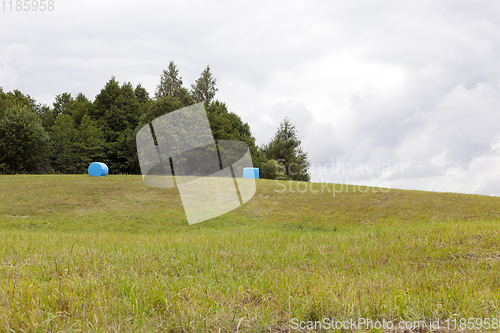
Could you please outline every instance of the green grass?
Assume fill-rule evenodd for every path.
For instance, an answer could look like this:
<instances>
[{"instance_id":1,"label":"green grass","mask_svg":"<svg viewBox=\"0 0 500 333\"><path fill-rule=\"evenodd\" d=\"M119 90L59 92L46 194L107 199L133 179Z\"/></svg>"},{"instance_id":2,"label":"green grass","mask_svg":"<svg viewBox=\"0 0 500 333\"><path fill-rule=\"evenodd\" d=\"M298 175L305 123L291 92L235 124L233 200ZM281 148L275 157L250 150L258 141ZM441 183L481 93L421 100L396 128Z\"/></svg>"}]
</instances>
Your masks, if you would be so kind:
<instances>
[{"instance_id":1,"label":"green grass","mask_svg":"<svg viewBox=\"0 0 500 333\"><path fill-rule=\"evenodd\" d=\"M145 185L140 176L111 176L96 178L80 175L40 175L0 176L0 331L31 332L75 331L142 332L160 331L177 332L219 332L289 331L291 319L307 320L362 318L387 321L460 318L500 318L500 198L471 195L336 186L337 193L332 193L332 185L309 184L306 192L304 184L258 180L255 197L242 207L212 220L189 226L176 188L153 188Z\"/></svg>"}]
</instances>

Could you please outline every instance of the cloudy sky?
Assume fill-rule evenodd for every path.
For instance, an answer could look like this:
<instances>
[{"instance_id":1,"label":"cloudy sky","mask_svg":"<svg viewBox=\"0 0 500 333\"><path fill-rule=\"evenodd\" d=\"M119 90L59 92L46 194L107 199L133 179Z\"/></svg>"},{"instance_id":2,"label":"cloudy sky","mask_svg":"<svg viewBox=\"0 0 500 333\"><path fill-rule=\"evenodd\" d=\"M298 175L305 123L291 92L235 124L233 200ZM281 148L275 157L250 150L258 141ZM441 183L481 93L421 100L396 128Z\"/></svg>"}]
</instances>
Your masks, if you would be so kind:
<instances>
[{"instance_id":1,"label":"cloudy sky","mask_svg":"<svg viewBox=\"0 0 500 333\"><path fill-rule=\"evenodd\" d=\"M472 1L456 0L430 1L370 0L336 1L136 1L54 0L53 11L16 11L15 7L0 8L0 85L6 91L18 89L44 104L51 105L56 94L82 92L92 100L113 75L120 82L140 83L153 95L161 73L172 59L177 65L186 87L195 81L208 64L218 81L219 92L216 97L249 123L258 143L267 143L285 116L297 126L304 150L308 151L312 166L313 181L379 185L385 187L500 195L500 3L496 0Z\"/></svg>"}]
</instances>

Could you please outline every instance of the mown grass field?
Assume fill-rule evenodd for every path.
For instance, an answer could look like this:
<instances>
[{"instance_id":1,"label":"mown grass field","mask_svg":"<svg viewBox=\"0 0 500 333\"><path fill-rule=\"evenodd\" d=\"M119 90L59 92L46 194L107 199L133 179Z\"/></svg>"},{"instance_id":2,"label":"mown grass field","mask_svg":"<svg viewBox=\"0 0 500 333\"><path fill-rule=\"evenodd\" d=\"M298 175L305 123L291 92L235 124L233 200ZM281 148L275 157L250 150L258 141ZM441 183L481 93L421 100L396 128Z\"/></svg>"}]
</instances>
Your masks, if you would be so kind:
<instances>
[{"instance_id":1,"label":"mown grass field","mask_svg":"<svg viewBox=\"0 0 500 333\"><path fill-rule=\"evenodd\" d=\"M311 184L297 188L297 184L258 179L255 197L242 207L212 220L189 226L176 188L153 188L145 185L140 176L109 176L96 179L85 175L0 176L0 332L131 332L221 332L290 331L292 319L312 321L328 318L367 318L392 321L429 319L500 318L500 197L349 187L332 195L332 185Z\"/></svg>"}]
</instances>

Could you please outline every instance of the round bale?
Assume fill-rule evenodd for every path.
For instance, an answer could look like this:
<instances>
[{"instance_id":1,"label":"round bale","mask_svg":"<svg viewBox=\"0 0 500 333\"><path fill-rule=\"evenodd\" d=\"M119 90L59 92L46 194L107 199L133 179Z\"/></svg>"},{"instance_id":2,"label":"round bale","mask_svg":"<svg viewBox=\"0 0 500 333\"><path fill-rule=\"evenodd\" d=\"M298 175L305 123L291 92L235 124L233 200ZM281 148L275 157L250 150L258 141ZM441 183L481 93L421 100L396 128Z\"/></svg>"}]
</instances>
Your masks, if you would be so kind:
<instances>
[{"instance_id":1,"label":"round bale","mask_svg":"<svg viewBox=\"0 0 500 333\"><path fill-rule=\"evenodd\" d=\"M107 165L103 163L99 162L94 162L92 163L91 163L88 169L88 174L91 176L96 177L100 177L108 175L108 172L109 170Z\"/></svg>"}]
</instances>

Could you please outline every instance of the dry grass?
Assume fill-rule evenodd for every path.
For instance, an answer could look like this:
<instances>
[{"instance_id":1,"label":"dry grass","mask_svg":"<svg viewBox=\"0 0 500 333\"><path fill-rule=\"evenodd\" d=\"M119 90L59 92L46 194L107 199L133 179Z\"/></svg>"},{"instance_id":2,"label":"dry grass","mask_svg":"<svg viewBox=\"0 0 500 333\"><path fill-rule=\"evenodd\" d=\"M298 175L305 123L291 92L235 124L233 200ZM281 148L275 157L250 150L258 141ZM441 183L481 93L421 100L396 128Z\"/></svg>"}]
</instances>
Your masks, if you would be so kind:
<instances>
[{"instance_id":1,"label":"dry grass","mask_svg":"<svg viewBox=\"0 0 500 333\"><path fill-rule=\"evenodd\" d=\"M482 196L359 188L351 187L333 195L331 185L314 184L302 193L297 191L297 184L258 180L256 196L241 208L209 221L188 226L177 190L146 187L137 176L111 176L100 178L81 176L24 176L0 176L0 331L107 331L112 332L151 331L190 332L199 331L230 332L289 331L291 318L312 322L324 318L367 318L391 321L458 318L498 318L500 313L500 249L499 218L500 198Z\"/></svg>"}]
</instances>

